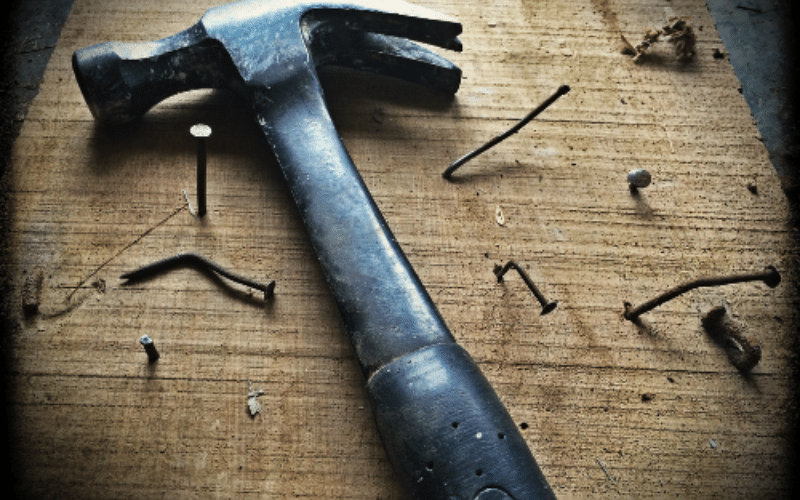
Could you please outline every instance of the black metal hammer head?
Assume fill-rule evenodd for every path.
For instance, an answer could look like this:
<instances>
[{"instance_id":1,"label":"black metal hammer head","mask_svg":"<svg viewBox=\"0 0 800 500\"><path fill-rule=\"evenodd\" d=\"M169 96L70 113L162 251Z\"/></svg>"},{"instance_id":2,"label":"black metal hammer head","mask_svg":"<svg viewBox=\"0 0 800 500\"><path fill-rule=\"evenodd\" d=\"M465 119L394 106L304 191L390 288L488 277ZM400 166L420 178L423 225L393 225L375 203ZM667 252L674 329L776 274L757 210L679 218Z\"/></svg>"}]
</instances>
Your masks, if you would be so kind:
<instances>
[{"instance_id":1,"label":"black metal hammer head","mask_svg":"<svg viewBox=\"0 0 800 500\"><path fill-rule=\"evenodd\" d=\"M457 21L427 9L398 0L244 0L209 10L198 23L183 32L155 42L133 43L108 42L78 50L73 54L73 69L86 101L97 120L110 125L122 124L136 119L162 100L183 91L200 88L230 88L247 96L254 87L262 91L274 86L291 85L295 74L310 71L324 65L338 65L404 79L450 93L456 92L460 83L461 71L446 59L406 39L459 51L461 26Z\"/></svg>"}]
</instances>

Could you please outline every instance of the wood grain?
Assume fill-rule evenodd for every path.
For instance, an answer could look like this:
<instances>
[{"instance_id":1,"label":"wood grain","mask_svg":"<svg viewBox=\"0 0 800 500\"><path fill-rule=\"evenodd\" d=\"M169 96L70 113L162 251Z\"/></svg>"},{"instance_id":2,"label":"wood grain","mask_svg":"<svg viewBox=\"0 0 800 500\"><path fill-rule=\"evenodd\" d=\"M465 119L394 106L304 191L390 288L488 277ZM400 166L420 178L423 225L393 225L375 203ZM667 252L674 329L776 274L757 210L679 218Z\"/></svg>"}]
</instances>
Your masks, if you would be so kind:
<instances>
[{"instance_id":1,"label":"wood grain","mask_svg":"<svg viewBox=\"0 0 800 500\"><path fill-rule=\"evenodd\" d=\"M378 205L457 339L479 363L518 423L558 498L790 498L793 332L797 332L796 249L788 206L729 63L711 55L723 46L702 0L501 1L486 5L428 0L418 3L458 18L464 25L464 53L446 55L464 70L463 85L454 99L378 77L331 70L323 78L328 104L339 131ZM196 23L208 5L196 1L126 2L118 0L77 0L15 147L11 194L15 206L10 273L18 290L37 269L44 273L38 315L23 316L18 292L5 302L16 320L8 339L12 460L20 498L309 498L389 500L402 498L373 423L359 373L335 307L281 173L244 103L223 92L199 91L172 98L123 131L112 133L96 128L69 67L72 51L101 41L153 41ZM156 259L191 250L241 274L278 281L274 301L187 268L127 287L117 276ZM785 280L775 291L758 284L696 290L646 314L638 326L622 319L623 301L639 303L680 282L703 276L757 270L768 264L778 266ZM700 325L701 314L720 303L759 334L765 355L751 374L741 375ZM662 26L670 16L687 16L697 35L697 56L689 63L677 63L668 44L655 46L640 65L619 52L620 34L636 41L649 26ZM201 222L189 215L181 190L194 194L194 143L188 128L197 121L210 124L208 217ZM517 135L458 170L450 183L439 176L451 162L509 127L565 82L573 89ZM491 269L511 258L522 264L559 309L545 317L516 275L497 283ZM648 168L654 183L634 196L624 179L631 168ZM263 388L262 412L252 419L246 408L249 387ZM163 357L149 366L138 337L151 335ZM506 218L502 227L494 219L498 205Z\"/></svg>"}]
</instances>

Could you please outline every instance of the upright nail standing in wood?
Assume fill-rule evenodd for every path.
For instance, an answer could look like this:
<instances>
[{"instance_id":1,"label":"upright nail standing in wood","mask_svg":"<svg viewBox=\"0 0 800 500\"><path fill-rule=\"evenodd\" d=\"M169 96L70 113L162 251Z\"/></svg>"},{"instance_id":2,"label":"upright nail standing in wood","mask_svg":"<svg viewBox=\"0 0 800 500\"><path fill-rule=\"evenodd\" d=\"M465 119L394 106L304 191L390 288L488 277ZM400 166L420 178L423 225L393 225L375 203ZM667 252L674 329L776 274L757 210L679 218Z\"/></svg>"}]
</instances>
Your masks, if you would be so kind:
<instances>
[{"instance_id":1,"label":"upright nail standing in wood","mask_svg":"<svg viewBox=\"0 0 800 500\"><path fill-rule=\"evenodd\" d=\"M634 321L641 315L659 306L668 301L693 289L701 287L712 287L754 281L761 281L769 287L773 288L777 287L781 280L780 274L774 266L767 266L764 271L755 273L744 274L700 279L680 285L667 291L653 299L642 304L634 308L629 302L624 303L625 308L624 317L630 321Z\"/></svg>"},{"instance_id":2,"label":"upright nail standing in wood","mask_svg":"<svg viewBox=\"0 0 800 500\"><path fill-rule=\"evenodd\" d=\"M154 342L148 335L144 335L138 340L143 346L147 354L149 363L153 363L159 359L160 355L155 346Z\"/></svg>"},{"instance_id":3,"label":"upright nail standing in wood","mask_svg":"<svg viewBox=\"0 0 800 500\"><path fill-rule=\"evenodd\" d=\"M557 307L558 303L557 301L548 302L538 289L527 274L522 267L512 260L510 260L502 267L498 265L494 267L494 272L497 277L498 283L503 282L503 275L511 268L516 269L525 283L542 307L541 316L553 311Z\"/></svg>"},{"instance_id":4,"label":"upright nail standing in wood","mask_svg":"<svg viewBox=\"0 0 800 500\"><path fill-rule=\"evenodd\" d=\"M206 142L206 138L211 135L211 129L208 125L202 124L197 124L191 127L190 132L197 140L197 193L198 205L197 216L202 217L207 213L206 202L207 153Z\"/></svg>"},{"instance_id":5,"label":"upright nail standing in wood","mask_svg":"<svg viewBox=\"0 0 800 500\"><path fill-rule=\"evenodd\" d=\"M479 155L516 133L548 107L560 97L570 91L569 85L562 85L555 93L511 128L502 134L497 136L480 147L464 156L452 164L443 172L442 177L446 179L450 178L453 172L466 162Z\"/></svg>"},{"instance_id":6,"label":"upright nail standing in wood","mask_svg":"<svg viewBox=\"0 0 800 500\"><path fill-rule=\"evenodd\" d=\"M726 349L731 363L738 369L745 372L753 369L761 359L762 352L761 345L757 337L748 331L747 326L731 317L723 306L718 306L713 308L704 315L701 320L702 325L709 333L722 339L732 341L735 345Z\"/></svg>"},{"instance_id":7,"label":"upright nail standing in wood","mask_svg":"<svg viewBox=\"0 0 800 500\"><path fill-rule=\"evenodd\" d=\"M651 175L647 170L643 169L636 169L629 172L627 178L631 190L635 190L639 188L644 188L650 185L652 179Z\"/></svg>"}]
</instances>

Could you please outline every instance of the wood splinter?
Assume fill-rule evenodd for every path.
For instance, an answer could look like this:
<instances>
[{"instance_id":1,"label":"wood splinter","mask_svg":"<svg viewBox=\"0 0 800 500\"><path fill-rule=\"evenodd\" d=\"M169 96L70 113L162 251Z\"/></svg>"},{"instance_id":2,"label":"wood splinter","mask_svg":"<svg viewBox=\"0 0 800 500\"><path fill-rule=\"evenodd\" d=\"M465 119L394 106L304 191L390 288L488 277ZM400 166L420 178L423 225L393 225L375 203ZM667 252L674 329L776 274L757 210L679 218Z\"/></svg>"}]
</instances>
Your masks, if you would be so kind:
<instances>
[{"instance_id":1,"label":"wood splinter","mask_svg":"<svg viewBox=\"0 0 800 500\"><path fill-rule=\"evenodd\" d=\"M702 326L711 334L724 340L728 340L731 345L726 347L726 351L731 362L740 371L747 372L754 368L761 359L762 349L758 338L748 330L747 326L731 317L723 306L717 306L708 311L701 319Z\"/></svg>"}]
</instances>

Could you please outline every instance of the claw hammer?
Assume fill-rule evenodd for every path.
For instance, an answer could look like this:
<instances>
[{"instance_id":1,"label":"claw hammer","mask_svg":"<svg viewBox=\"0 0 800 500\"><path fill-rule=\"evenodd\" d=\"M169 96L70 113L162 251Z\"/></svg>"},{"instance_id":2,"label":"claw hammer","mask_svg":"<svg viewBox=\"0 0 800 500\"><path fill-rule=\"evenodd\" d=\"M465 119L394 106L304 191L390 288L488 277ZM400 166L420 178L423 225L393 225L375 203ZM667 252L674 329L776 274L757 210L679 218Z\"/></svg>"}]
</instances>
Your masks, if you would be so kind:
<instances>
[{"instance_id":1,"label":"claw hammer","mask_svg":"<svg viewBox=\"0 0 800 500\"><path fill-rule=\"evenodd\" d=\"M73 68L87 104L98 121L113 126L135 120L168 96L196 88L228 88L252 102L253 113L281 167L330 286L365 379L371 406L385 450L409 497L420 500L524 500L556 498L525 441L501 401L468 353L458 345L395 239L357 171L331 121L316 70L319 66L336 65L393 76L452 94L460 87L461 70L450 62L410 40L459 51L461 24L453 19L400 0L244 0L208 10L198 23L182 32L157 41L138 43L107 42L78 50L73 54Z\"/></svg>"}]
</instances>

